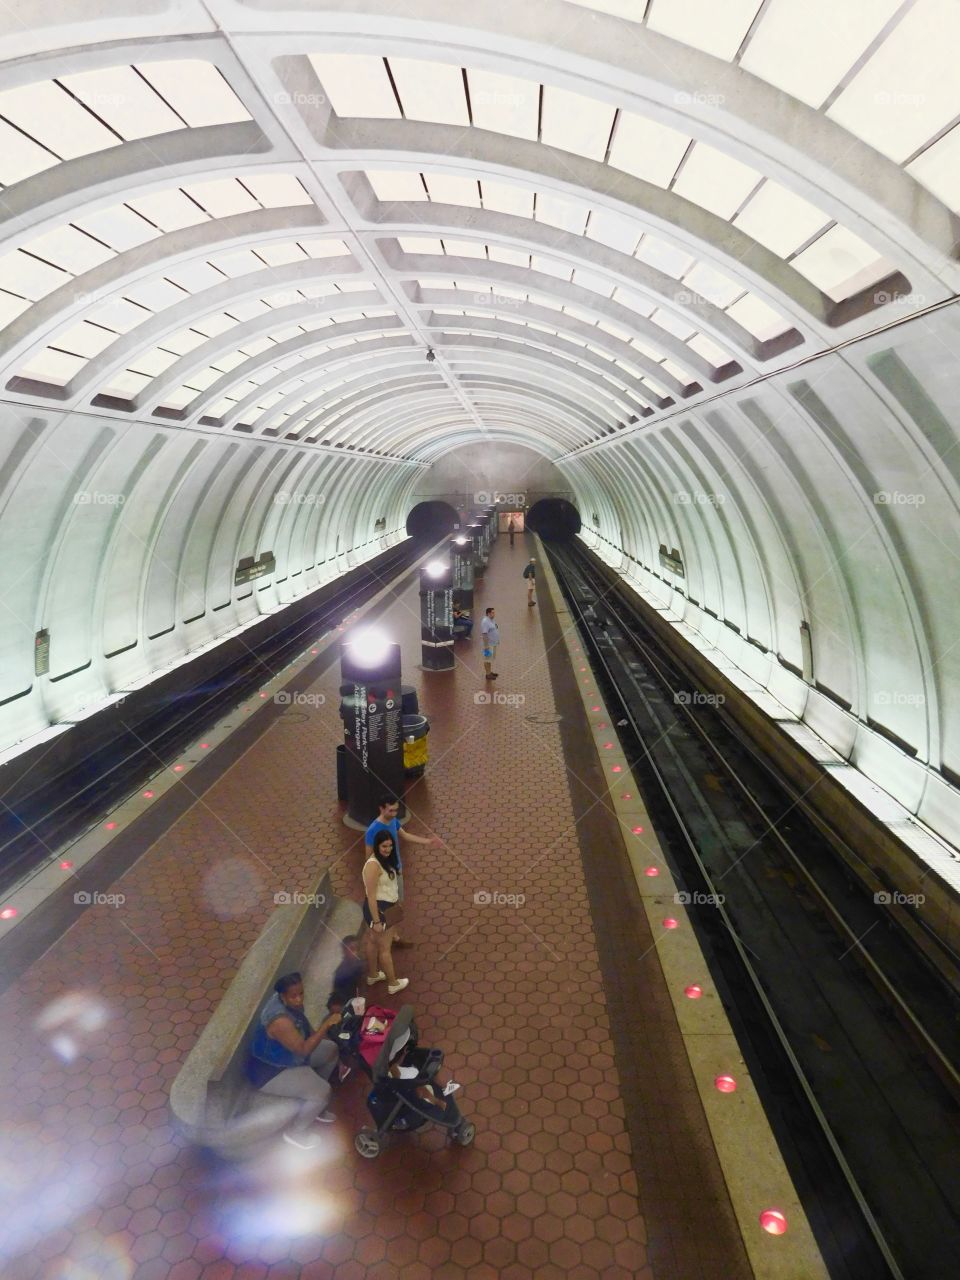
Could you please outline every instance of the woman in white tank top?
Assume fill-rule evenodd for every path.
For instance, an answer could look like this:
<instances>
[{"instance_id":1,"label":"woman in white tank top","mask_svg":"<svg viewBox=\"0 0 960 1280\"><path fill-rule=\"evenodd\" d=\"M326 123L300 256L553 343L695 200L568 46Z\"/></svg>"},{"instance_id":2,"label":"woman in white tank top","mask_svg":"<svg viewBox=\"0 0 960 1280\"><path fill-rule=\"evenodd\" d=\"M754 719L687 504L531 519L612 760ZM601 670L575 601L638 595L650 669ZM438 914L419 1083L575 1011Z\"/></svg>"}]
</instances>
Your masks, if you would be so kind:
<instances>
[{"instance_id":1,"label":"woman in white tank top","mask_svg":"<svg viewBox=\"0 0 960 1280\"><path fill-rule=\"evenodd\" d=\"M396 927L387 928L383 912L398 901L399 891L396 851L391 831L383 829L377 833L373 842L374 855L364 863L362 875L365 894L363 908L364 918L369 927L367 937L368 987L384 980L388 982L388 992L392 995L407 987L410 979L396 977L392 959L392 949L396 934Z\"/></svg>"}]
</instances>

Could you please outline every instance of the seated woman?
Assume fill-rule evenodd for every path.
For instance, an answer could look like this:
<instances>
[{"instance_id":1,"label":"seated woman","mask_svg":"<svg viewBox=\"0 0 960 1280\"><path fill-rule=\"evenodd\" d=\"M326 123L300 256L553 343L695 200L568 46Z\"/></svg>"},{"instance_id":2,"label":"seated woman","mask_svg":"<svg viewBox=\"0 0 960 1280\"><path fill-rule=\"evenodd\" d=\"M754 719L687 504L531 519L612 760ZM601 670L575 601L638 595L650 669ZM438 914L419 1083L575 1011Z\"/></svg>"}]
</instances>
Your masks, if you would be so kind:
<instances>
[{"instance_id":1,"label":"seated woman","mask_svg":"<svg viewBox=\"0 0 960 1280\"><path fill-rule=\"evenodd\" d=\"M389 1070L391 1076L400 1080L413 1080L420 1074L417 1066L403 1066L410 1034L409 1030L400 1037L395 1046ZM416 1087L416 1095L422 1102L445 1110L447 1103L440 1100L429 1084ZM442 1090L442 1094L445 1099L453 1094L461 1085L449 1078ZM439 1080L436 1076L433 1081L439 1086Z\"/></svg>"},{"instance_id":2,"label":"seated woman","mask_svg":"<svg viewBox=\"0 0 960 1280\"><path fill-rule=\"evenodd\" d=\"M332 1090L328 1080L340 1056L336 1045L326 1037L328 1030L340 1022L340 1013L331 1014L314 1031L304 1011L304 989L300 973L291 973L280 978L275 985L275 991L261 1011L251 1048L247 1071L250 1082L264 1094L297 1099L301 1105L289 1131L283 1135L285 1141L304 1150L315 1146L319 1140L312 1129L313 1122L332 1123L335 1117L325 1109Z\"/></svg>"}]
</instances>

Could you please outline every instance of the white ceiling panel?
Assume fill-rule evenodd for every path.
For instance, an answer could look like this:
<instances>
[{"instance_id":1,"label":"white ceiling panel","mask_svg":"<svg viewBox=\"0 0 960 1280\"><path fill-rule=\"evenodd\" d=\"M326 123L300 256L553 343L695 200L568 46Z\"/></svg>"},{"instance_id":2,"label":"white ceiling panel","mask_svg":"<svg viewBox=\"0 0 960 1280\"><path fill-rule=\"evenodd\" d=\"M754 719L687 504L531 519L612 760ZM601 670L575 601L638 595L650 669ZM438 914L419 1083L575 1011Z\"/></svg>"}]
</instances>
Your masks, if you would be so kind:
<instances>
[{"instance_id":1,"label":"white ceiling panel","mask_svg":"<svg viewBox=\"0 0 960 1280\"><path fill-rule=\"evenodd\" d=\"M694 258L687 252L652 235L648 234L643 237L634 255L637 259L678 280L684 276L694 263Z\"/></svg>"},{"instance_id":2,"label":"white ceiling panel","mask_svg":"<svg viewBox=\"0 0 960 1280\"><path fill-rule=\"evenodd\" d=\"M137 213L122 204L79 217L75 221L76 226L110 246L115 252L120 253L157 238L160 232Z\"/></svg>"},{"instance_id":3,"label":"white ceiling panel","mask_svg":"<svg viewBox=\"0 0 960 1280\"><path fill-rule=\"evenodd\" d=\"M191 127L225 124L249 120L250 116L217 67L208 62L196 60L178 60L139 64L137 68L142 75L187 123Z\"/></svg>"},{"instance_id":4,"label":"white ceiling panel","mask_svg":"<svg viewBox=\"0 0 960 1280\"><path fill-rule=\"evenodd\" d=\"M10 293L0 290L0 328L8 325L28 308L30 304L24 299L15 297Z\"/></svg>"},{"instance_id":5,"label":"white ceiling panel","mask_svg":"<svg viewBox=\"0 0 960 1280\"><path fill-rule=\"evenodd\" d=\"M574 272L572 282L579 287L588 289L607 299L611 298L614 288L613 283L597 273L587 270L578 267Z\"/></svg>"},{"instance_id":6,"label":"white ceiling panel","mask_svg":"<svg viewBox=\"0 0 960 1280\"><path fill-rule=\"evenodd\" d=\"M902 4L901 0L804 0L771 0L740 62L740 66L811 106L819 107L840 82Z\"/></svg>"},{"instance_id":7,"label":"white ceiling panel","mask_svg":"<svg viewBox=\"0 0 960 1280\"><path fill-rule=\"evenodd\" d=\"M26 179L58 163L57 157L4 121L0 119L0 182L6 187Z\"/></svg>"},{"instance_id":8,"label":"white ceiling panel","mask_svg":"<svg viewBox=\"0 0 960 1280\"><path fill-rule=\"evenodd\" d=\"M184 329L172 335L168 335L163 339L165 348L176 353L181 356L185 355L203 345L205 340L204 336L192 329Z\"/></svg>"},{"instance_id":9,"label":"white ceiling panel","mask_svg":"<svg viewBox=\"0 0 960 1280\"><path fill-rule=\"evenodd\" d=\"M351 256L346 244L340 239L333 237L301 237L298 242L301 247L311 258L318 259L344 257ZM368 287L362 283L360 287Z\"/></svg>"},{"instance_id":10,"label":"white ceiling panel","mask_svg":"<svg viewBox=\"0 0 960 1280\"><path fill-rule=\"evenodd\" d=\"M960 79L957 74L957 50L960 46L960 5L954 0L921 0L912 8L827 111L829 116L887 156L901 163L930 140L937 132L960 115Z\"/></svg>"},{"instance_id":11,"label":"white ceiling panel","mask_svg":"<svg viewBox=\"0 0 960 1280\"><path fill-rule=\"evenodd\" d=\"M722 4L714 0L654 0L647 22L651 30L657 31L725 60L733 59L762 4L762 0L723 0Z\"/></svg>"},{"instance_id":12,"label":"white ceiling panel","mask_svg":"<svg viewBox=\"0 0 960 1280\"><path fill-rule=\"evenodd\" d=\"M467 73L474 126L479 128L532 141L537 141L539 110L540 85L520 78L471 68Z\"/></svg>"},{"instance_id":13,"label":"white ceiling panel","mask_svg":"<svg viewBox=\"0 0 960 1280\"><path fill-rule=\"evenodd\" d=\"M280 244L265 244L256 248L257 255L270 266L279 266L298 261L305 261L308 256L298 243L291 242Z\"/></svg>"},{"instance_id":14,"label":"white ceiling panel","mask_svg":"<svg viewBox=\"0 0 960 1280\"><path fill-rule=\"evenodd\" d=\"M698 263L683 277L683 283L699 295L722 309L727 306L744 292L743 284L733 280L713 268L702 263Z\"/></svg>"},{"instance_id":15,"label":"white ceiling panel","mask_svg":"<svg viewBox=\"0 0 960 1280\"><path fill-rule=\"evenodd\" d=\"M158 227L162 232L170 232L209 221L211 216L203 210L179 188L172 189L130 199L126 203L133 209Z\"/></svg>"},{"instance_id":16,"label":"white ceiling panel","mask_svg":"<svg viewBox=\"0 0 960 1280\"><path fill-rule=\"evenodd\" d=\"M651 313L650 319L667 332L685 341L692 336L694 330L688 321L662 309L658 309Z\"/></svg>"},{"instance_id":17,"label":"white ceiling panel","mask_svg":"<svg viewBox=\"0 0 960 1280\"><path fill-rule=\"evenodd\" d=\"M191 294L196 293L204 289L223 284L225 279L224 274L214 269L208 262L200 260L174 265L167 273L167 278Z\"/></svg>"},{"instance_id":18,"label":"white ceiling panel","mask_svg":"<svg viewBox=\"0 0 960 1280\"><path fill-rule=\"evenodd\" d=\"M40 261L26 253L18 250L0 258L0 287L6 291L34 301L45 296L71 279L71 275L56 267Z\"/></svg>"},{"instance_id":19,"label":"white ceiling panel","mask_svg":"<svg viewBox=\"0 0 960 1280\"><path fill-rule=\"evenodd\" d=\"M725 219L730 219L761 180L761 173L705 143L696 143L688 154L673 187L676 193Z\"/></svg>"},{"instance_id":20,"label":"white ceiling panel","mask_svg":"<svg viewBox=\"0 0 960 1280\"><path fill-rule=\"evenodd\" d=\"M86 319L120 333L129 332L151 317L152 312L126 298L116 297L94 305L87 313Z\"/></svg>"},{"instance_id":21,"label":"white ceiling panel","mask_svg":"<svg viewBox=\"0 0 960 1280\"><path fill-rule=\"evenodd\" d=\"M401 113L382 58L368 55L322 54L310 54L309 59L335 113L341 117L393 119L400 118Z\"/></svg>"},{"instance_id":22,"label":"white ceiling panel","mask_svg":"<svg viewBox=\"0 0 960 1280\"><path fill-rule=\"evenodd\" d=\"M649 317L655 308L651 302L642 296L619 286L613 295L616 302L645 317Z\"/></svg>"},{"instance_id":23,"label":"white ceiling panel","mask_svg":"<svg viewBox=\"0 0 960 1280\"><path fill-rule=\"evenodd\" d=\"M389 62L405 117L412 120L468 127L470 123L461 67L447 64L407 58L391 58Z\"/></svg>"},{"instance_id":24,"label":"white ceiling panel","mask_svg":"<svg viewBox=\"0 0 960 1280\"><path fill-rule=\"evenodd\" d=\"M443 244L439 238L400 236L398 242L403 252L410 254L429 254L442 255L444 251Z\"/></svg>"},{"instance_id":25,"label":"white ceiling panel","mask_svg":"<svg viewBox=\"0 0 960 1280\"><path fill-rule=\"evenodd\" d=\"M114 254L89 236L69 225L59 227L29 242L24 248L32 255L38 257L74 275L78 275L112 258Z\"/></svg>"},{"instance_id":26,"label":"white ceiling panel","mask_svg":"<svg viewBox=\"0 0 960 1280\"><path fill-rule=\"evenodd\" d=\"M529 254L523 251L511 249L497 245L489 245L489 255L491 260L506 264L525 268L529 267Z\"/></svg>"},{"instance_id":27,"label":"white ceiling panel","mask_svg":"<svg viewBox=\"0 0 960 1280\"><path fill-rule=\"evenodd\" d=\"M436 202L476 208L480 207L479 187L476 179L444 174L432 173L424 176L431 200Z\"/></svg>"},{"instance_id":28,"label":"white ceiling panel","mask_svg":"<svg viewBox=\"0 0 960 1280\"><path fill-rule=\"evenodd\" d=\"M503 184L482 179L483 207L490 210L529 218L533 216L534 202L534 191L514 185Z\"/></svg>"},{"instance_id":29,"label":"white ceiling panel","mask_svg":"<svg viewBox=\"0 0 960 1280\"><path fill-rule=\"evenodd\" d=\"M642 233L642 226L636 221L603 209L595 209L591 212L586 234L589 238L631 256Z\"/></svg>"},{"instance_id":30,"label":"white ceiling panel","mask_svg":"<svg viewBox=\"0 0 960 1280\"><path fill-rule=\"evenodd\" d=\"M544 86L543 98L541 142L601 162L605 156L616 109L610 105L582 95L550 86Z\"/></svg>"},{"instance_id":31,"label":"white ceiling panel","mask_svg":"<svg viewBox=\"0 0 960 1280\"><path fill-rule=\"evenodd\" d=\"M689 339L688 344L692 350L704 358L715 368L719 368L730 361L731 357L722 347L705 335L699 333Z\"/></svg>"},{"instance_id":32,"label":"white ceiling panel","mask_svg":"<svg viewBox=\"0 0 960 1280\"><path fill-rule=\"evenodd\" d=\"M70 159L120 145L120 139L96 119L93 114L52 81L42 81L0 93L0 116L24 131L62 159Z\"/></svg>"},{"instance_id":33,"label":"white ceiling panel","mask_svg":"<svg viewBox=\"0 0 960 1280\"><path fill-rule=\"evenodd\" d=\"M890 275L894 268L869 245L845 228L834 226L794 259L792 263L796 270L837 302Z\"/></svg>"},{"instance_id":34,"label":"white ceiling panel","mask_svg":"<svg viewBox=\"0 0 960 1280\"><path fill-rule=\"evenodd\" d=\"M734 220L734 225L781 257L787 257L828 224L829 220L822 210L769 179L749 201L743 210Z\"/></svg>"},{"instance_id":35,"label":"white ceiling panel","mask_svg":"<svg viewBox=\"0 0 960 1280\"><path fill-rule=\"evenodd\" d=\"M930 190L954 212L960 210L960 126L953 129L908 166L908 172Z\"/></svg>"},{"instance_id":36,"label":"white ceiling panel","mask_svg":"<svg viewBox=\"0 0 960 1280\"><path fill-rule=\"evenodd\" d=\"M32 357L29 363L20 368L19 376L44 382L58 386L64 386L84 368L87 362L84 358L47 348Z\"/></svg>"},{"instance_id":37,"label":"white ceiling panel","mask_svg":"<svg viewBox=\"0 0 960 1280\"><path fill-rule=\"evenodd\" d=\"M426 201L428 198L420 172L405 170L385 170L383 171L367 171L366 175L378 200L385 201Z\"/></svg>"},{"instance_id":38,"label":"white ceiling panel","mask_svg":"<svg viewBox=\"0 0 960 1280\"><path fill-rule=\"evenodd\" d=\"M531 261L532 270L554 276L569 282L573 271L569 266L554 259L534 254Z\"/></svg>"},{"instance_id":39,"label":"white ceiling panel","mask_svg":"<svg viewBox=\"0 0 960 1280\"><path fill-rule=\"evenodd\" d=\"M783 316L778 313L758 296L749 293L726 310L727 314L756 338L761 341L773 338L786 331L790 326Z\"/></svg>"},{"instance_id":40,"label":"white ceiling panel","mask_svg":"<svg viewBox=\"0 0 960 1280\"><path fill-rule=\"evenodd\" d=\"M481 242L444 239L444 243L447 254L451 256L482 258L486 260L486 246Z\"/></svg>"},{"instance_id":41,"label":"white ceiling panel","mask_svg":"<svg viewBox=\"0 0 960 1280\"><path fill-rule=\"evenodd\" d=\"M214 218L226 217L241 213L256 211L261 207L250 193L239 182L232 178L225 178L198 184L185 185L183 190Z\"/></svg>"},{"instance_id":42,"label":"white ceiling panel","mask_svg":"<svg viewBox=\"0 0 960 1280\"><path fill-rule=\"evenodd\" d=\"M552 227L567 231L578 236L582 235L590 212L589 206L580 201L570 201L552 194L542 192L537 195L536 208L536 220Z\"/></svg>"},{"instance_id":43,"label":"white ceiling panel","mask_svg":"<svg viewBox=\"0 0 960 1280\"><path fill-rule=\"evenodd\" d=\"M313 201L297 177L291 174L252 174L243 176L242 182L258 202L266 208L277 208L308 205L312 205Z\"/></svg>"},{"instance_id":44,"label":"white ceiling panel","mask_svg":"<svg viewBox=\"0 0 960 1280\"><path fill-rule=\"evenodd\" d=\"M688 136L673 129L629 112L622 112L618 118L608 161L614 167L662 188L669 186L690 143Z\"/></svg>"},{"instance_id":45,"label":"white ceiling panel","mask_svg":"<svg viewBox=\"0 0 960 1280\"><path fill-rule=\"evenodd\" d=\"M88 360L98 355L117 340L118 335L114 332L84 321L66 330L57 336L52 344L58 348Z\"/></svg>"},{"instance_id":46,"label":"white ceiling panel","mask_svg":"<svg viewBox=\"0 0 960 1280\"><path fill-rule=\"evenodd\" d=\"M139 282L127 289L126 294L127 299L154 312L158 312L185 300L190 295L163 277L151 280Z\"/></svg>"},{"instance_id":47,"label":"white ceiling panel","mask_svg":"<svg viewBox=\"0 0 960 1280\"><path fill-rule=\"evenodd\" d=\"M132 399L148 388L152 379L145 375L126 370L112 375L110 383L104 390L106 394L115 396L122 399Z\"/></svg>"},{"instance_id":48,"label":"white ceiling panel","mask_svg":"<svg viewBox=\"0 0 960 1280\"><path fill-rule=\"evenodd\" d=\"M119 66L60 77L60 82L123 138L129 140L148 137L185 128L184 122L132 67Z\"/></svg>"},{"instance_id":49,"label":"white ceiling panel","mask_svg":"<svg viewBox=\"0 0 960 1280\"><path fill-rule=\"evenodd\" d=\"M266 265L251 249L241 249L229 253L213 255L210 260L211 264L227 276L234 278L266 269Z\"/></svg>"}]
</instances>

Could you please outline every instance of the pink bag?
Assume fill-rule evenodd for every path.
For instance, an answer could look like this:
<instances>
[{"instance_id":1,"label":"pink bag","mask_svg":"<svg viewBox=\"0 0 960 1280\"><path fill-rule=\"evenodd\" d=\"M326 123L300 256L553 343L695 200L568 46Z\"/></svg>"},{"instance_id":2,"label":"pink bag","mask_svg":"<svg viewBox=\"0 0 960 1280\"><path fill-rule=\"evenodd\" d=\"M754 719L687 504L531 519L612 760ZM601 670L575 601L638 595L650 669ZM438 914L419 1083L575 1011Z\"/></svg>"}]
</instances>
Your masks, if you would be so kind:
<instances>
[{"instance_id":1,"label":"pink bag","mask_svg":"<svg viewBox=\"0 0 960 1280\"><path fill-rule=\"evenodd\" d=\"M376 1006L369 1006L366 1010L362 1026L358 1050L361 1056L371 1068L376 1062L390 1029L390 1025L396 1015L394 1010ZM371 1020L381 1024L386 1024L382 1031L368 1031Z\"/></svg>"}]
</instances>

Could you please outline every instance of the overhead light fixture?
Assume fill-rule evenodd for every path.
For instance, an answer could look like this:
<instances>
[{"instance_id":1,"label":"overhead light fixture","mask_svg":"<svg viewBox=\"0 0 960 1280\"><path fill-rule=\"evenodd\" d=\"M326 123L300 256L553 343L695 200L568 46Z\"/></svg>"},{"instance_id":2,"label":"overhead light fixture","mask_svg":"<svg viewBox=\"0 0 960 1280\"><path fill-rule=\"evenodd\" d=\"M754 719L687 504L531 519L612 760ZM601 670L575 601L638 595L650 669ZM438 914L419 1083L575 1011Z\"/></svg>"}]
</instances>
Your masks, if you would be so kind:
<instances>
[{"instance_id":1,"label":"overhead light fixture","mask_svg":"<svg viewBox=\"0 0 960 1280\"><path fill-rule=\"evenodd\" d=\"M433 577L442 577L447 571L447 566L441 561L435 560L428 563L425 567L427 574Z\"/></svg>"},{"instance_id":2,"label":"overhead light fixture","mask_svg":"<svg viewBox=\"0 0 960 1280\"><path fill-rule=\"evenodd\" d=\"M359 666L375 667L384 661L388 653L391 643L390 639L381 631L373 628L367 628L354 633L345 640L351 651L351 660Z\"/></svg>"}]
</instances>

